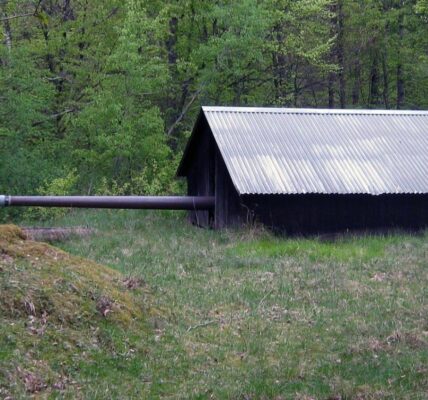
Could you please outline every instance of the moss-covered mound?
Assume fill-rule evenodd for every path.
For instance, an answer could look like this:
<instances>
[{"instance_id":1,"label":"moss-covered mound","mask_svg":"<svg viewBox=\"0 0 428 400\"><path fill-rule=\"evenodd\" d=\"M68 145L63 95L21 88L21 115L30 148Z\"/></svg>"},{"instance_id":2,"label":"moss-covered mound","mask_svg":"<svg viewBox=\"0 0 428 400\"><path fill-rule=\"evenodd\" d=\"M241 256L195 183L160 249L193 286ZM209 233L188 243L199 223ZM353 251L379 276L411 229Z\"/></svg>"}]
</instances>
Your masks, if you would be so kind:
<instances>
[{"instance_id":1,"label":"moss-covered mound","mask_svg":"<svg viewBox=\"0 0 428 400\"><path fill-rule=\"evenodd\" d=\"M152 311L150 307L150 296L141 280L125 277L117 271L82 258L76 257L50 245L28 240L18 227L4 224L0 229L0 398L33 395L39 397L55 396L55 394L79 393L78 383L73 378L77 371L80 377L86 369L89 376L103 371L119 377L114 370L144 353L148 335L147 317ZM116 360L117 364L110 361Z\"/></svg>"}]
</instances>

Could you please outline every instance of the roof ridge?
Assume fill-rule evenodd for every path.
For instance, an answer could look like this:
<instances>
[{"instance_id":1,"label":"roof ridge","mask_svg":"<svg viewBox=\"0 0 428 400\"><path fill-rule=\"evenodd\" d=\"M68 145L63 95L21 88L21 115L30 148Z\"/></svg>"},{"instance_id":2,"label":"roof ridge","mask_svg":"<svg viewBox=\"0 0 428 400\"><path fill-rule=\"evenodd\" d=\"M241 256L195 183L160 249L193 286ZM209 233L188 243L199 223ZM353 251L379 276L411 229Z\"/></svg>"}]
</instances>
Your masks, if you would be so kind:
<instances>
[{"instance_id":1,"label":"roof ridge","mask_svg":"<svg viewBox=\"0 0 428 400\"><path fill-rule=\"evenodd\" d=\"M310 108L297 108L275 107L239 107L217 106L203 106L202 109L205 112L228 112L233 113L237 112L248 113L260 113L283 114L290 114L337 115L390 115L413 116L428 116L428 110L396 110L374 109L332 109Z\"/></svg>"}]
</instances>

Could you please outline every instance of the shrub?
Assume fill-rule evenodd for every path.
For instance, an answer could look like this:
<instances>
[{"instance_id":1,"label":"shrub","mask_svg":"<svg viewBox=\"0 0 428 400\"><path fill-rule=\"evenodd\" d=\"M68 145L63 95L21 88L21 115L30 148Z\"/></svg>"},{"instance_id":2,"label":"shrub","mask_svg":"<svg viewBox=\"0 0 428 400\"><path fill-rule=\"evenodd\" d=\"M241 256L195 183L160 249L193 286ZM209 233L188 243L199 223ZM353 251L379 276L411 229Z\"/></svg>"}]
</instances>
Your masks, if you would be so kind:
<instances>
[{"instance_id":1,"label":"shrub","mask_svg":"<svg viewBox=\"0 0 428 400\"><path fill-rule=\"evenodd\" d=\"M47 181L36 190L37 194L47 196L52 195L61 196L73 194L79 177L76 170L74 169L63 177L58 177L49 182ZM32 220L36 219L41 220L47 220L65 215L70 210L66 208L54 208L32 207L27 209L24 214L24 218Z\"/></svg>"}]
</instances>

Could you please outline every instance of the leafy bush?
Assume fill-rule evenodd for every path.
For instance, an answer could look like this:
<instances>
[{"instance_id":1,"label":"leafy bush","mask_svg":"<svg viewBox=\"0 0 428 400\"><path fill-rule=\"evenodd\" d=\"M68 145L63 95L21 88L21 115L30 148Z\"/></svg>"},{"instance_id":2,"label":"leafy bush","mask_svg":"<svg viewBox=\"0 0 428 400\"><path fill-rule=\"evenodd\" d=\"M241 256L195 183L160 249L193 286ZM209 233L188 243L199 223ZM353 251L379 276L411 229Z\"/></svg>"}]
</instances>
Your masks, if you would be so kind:
<instances>
[{"instance_id":1,"label":"leafy bush","mask_svg":"<svg viewBox=\"0 0 428 400\"><path fill-rule=\"evenodd\" d=\"M167 195L183 193L183 185L174 178L177 163L175 161L167 163L161 167L155 160L151 165L145 168L140 172L136 172L132 178L128 181L123 183L113 179L108 179L106 176L102 177L95 191L95 195L129 195Z\"/></svg>"},{"instance_id":2,"label":"leafy bush","mask_svg":"<svg viewBox=\"0 0 428 400\"><path fill-rule=\"evenodd\" d=\"M79 178L76 169L72 169L66 176L56 178L49 182L47 181L37 189L37 194L47 196L51 195L62 196L73 194L76 187L76 184ZM66 214L70 210L66 208L54 208L32 207L25 210L24 217L31 220L35 219L42 220L46 220L51 218L60 217Z\"/></svg>"}]
</instances>

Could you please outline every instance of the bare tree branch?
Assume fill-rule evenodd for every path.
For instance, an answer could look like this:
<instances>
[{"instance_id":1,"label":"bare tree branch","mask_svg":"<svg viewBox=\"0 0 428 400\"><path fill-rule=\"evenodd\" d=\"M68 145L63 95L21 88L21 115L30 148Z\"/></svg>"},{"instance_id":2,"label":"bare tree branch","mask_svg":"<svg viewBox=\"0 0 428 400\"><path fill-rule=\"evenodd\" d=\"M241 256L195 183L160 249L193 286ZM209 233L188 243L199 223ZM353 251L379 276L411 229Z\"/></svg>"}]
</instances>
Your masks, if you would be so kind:
<instances>
[{"instance_id":1,"label":"bare tree branch","mask_svg":"<svg viewBox=\"0 0 428 400\"><path fill-rule=\"evenodd\" d=\"M4 17L0 18L0 22L8 21L13 19L27 17L31 16L35 16L35 15L34 11L33 13L29 13L23 14L14 15L6 17Z\"/></svg>"},{"instance_id":2,"label":"bare tree branch","mask_svg":"<svg viewBox=\"0 0 428 400\"><path fill-rule=\"evenodd\" d=\"M182 111L178 118L177 118L168 130L166 135L170 136L178 124L179 124L186 114L190 107L202 91L202 88L199 88L194 94L190 100L185 106Z\"/></svg>"},{"instance_id":3,"label":"bare tree branch","mask_svg":"<svg viewBox=\"0 0 428 400\"><path fill-rule=\"evenodd\" d=\"M38 10L43 0L39 0L37 6L35 8L34 14L35 16L38 12Z\"/></svg>"},{"instance_id":4,"label":"bare tree branch","mask_svg":"<svg viewBox=\"0 0 428 400\"><path fill-rule=\"evenodd\" d=\"M73 113L77 111L76 109L67 109L63 111L49 116L44 120L42 121L37 121L32 124L33 127L40 125L48 121L49 120L57 118L62 116L66 114Z\"/></svg>"},{"instance_id":5,"label":"bare tree branch","mask_svg":"<svg viewBox=\"0 0 428 400\"><path fill-rule=\"evenodd\" d=\"M33 12L30 13L18 14L10 16L8 16L0 18L0 22L3 22L8 21L13 19L29 17L33 16L37 16L38 12L38 10L43 0L39 0Z\"/></svg>"}]
</instances>

